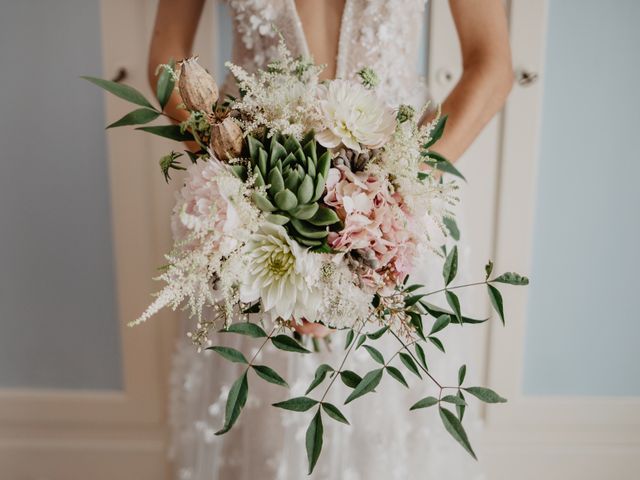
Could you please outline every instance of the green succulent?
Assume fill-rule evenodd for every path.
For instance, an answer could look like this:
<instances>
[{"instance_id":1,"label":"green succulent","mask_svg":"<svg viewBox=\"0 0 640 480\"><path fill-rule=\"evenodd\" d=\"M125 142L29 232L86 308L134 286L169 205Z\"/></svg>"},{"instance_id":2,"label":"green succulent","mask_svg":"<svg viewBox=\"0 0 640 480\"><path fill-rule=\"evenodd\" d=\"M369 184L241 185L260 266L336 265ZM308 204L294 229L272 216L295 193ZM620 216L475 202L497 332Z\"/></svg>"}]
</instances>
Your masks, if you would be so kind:
<instances>
[{"instance_id":1,"label":"green succulent","mask_svg":"<svg viewBox=\"0 0 640 480\"><path fill-rule=\"evenodd\" d=\"M250 161L248 174L255 176L255 185L266 187L265 194L254 192L253 201L263 211L268 212L268 219L272 222L285 226L291 236L300 243L312 247L322 246L329 232L328 227L339 223L339 219L335 212L319 203L324 192L327 175L331 164L331 154L323 147L317 144L311 132L300 142L290 135L275 135L268 139L261 140L252 136L247 136L247 148Z\"/></svg>"}]
</instances>

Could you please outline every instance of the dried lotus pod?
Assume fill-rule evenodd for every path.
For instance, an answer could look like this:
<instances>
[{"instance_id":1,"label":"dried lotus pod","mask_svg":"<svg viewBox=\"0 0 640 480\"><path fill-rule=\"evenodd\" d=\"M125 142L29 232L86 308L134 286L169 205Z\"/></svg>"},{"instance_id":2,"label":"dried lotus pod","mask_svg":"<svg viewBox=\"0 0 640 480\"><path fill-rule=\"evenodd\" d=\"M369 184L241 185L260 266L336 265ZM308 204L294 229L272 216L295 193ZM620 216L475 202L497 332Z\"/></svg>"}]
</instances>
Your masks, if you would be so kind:
<instances>
[{"instance_id":1,"label":"dried lotus pod","mask_svg":"<svg viewBox=\"0 0 640 480\"><path fill-rule=\"evenodd\" d=\"M221 160L227 160L239 157L242 151L243 141L243 132L236 122L230 117L226 117L221 122L213 123L211 127L211 136L210 145L217 158Z\"/></svg>"},{"instance_id":2,"label":"dried lotus pod","mask_svg":"<svg viewBox=\"0 0 640 480\"><path fill-rule=\"evenodd\" d=\"M191 57L181 62L181 67L178 85L180 95L187 110L192 111L196 111L211 112L219 97L218 86L213 78L197 61L196 57Z\"/></svg>"}]
</instances>

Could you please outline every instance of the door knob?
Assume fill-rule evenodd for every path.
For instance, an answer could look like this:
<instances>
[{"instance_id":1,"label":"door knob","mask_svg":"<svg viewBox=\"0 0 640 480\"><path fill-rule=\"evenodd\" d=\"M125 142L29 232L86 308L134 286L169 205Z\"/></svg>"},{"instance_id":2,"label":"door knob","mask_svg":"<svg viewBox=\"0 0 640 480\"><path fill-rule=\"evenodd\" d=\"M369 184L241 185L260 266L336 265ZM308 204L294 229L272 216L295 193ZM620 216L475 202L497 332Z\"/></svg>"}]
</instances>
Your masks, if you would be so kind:
<instances>
[{"instance_id":1,"label":"door knob","mask_svg":"<svg viewBox=\"0 0 640 480\"><path fill-rule=\"evenodd\" d=\"M535 83L538 79L538 75L536 72L532 72L524 69L520 69L515 72L515 80L520 86L524 87L529 86Z\"/></svg>"}]
</instances>

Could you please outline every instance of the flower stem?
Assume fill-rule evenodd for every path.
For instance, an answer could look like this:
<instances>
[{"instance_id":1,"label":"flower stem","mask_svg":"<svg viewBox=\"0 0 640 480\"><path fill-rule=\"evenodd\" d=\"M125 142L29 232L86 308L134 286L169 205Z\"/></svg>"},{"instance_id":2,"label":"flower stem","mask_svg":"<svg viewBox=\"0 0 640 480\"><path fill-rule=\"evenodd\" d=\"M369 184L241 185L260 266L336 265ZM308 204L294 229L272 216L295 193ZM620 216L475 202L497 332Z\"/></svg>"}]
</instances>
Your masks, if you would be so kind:
<instances>
[{"instance_id":1,"label":"flower stem","mask_svg":"<svg viewBox=\"0 0 640 480\"><path fill-rule=\"evenodd\" d=\"M484 285L489 283L486 279L485 281L466 284L451 287L447 287L433 291L423 294L423 298L424 297L436 294L444 291L451 290L480 285Z\"/></svg>"},{"instance_id":2,"label":"flower stem","mask_svg":"<svg viewBox=\"0 0 640 480\"><path fill-rule=\"evenodd\" d=\"M412 358L420 369L438 386L442 392L443 387L428 371L428 370L424 368L416 358L408 347L402 340L392 329L388 330L393 334L396 339L403 345L403 349L407 351L407 352Z\"/></svg>"}]
</instances>

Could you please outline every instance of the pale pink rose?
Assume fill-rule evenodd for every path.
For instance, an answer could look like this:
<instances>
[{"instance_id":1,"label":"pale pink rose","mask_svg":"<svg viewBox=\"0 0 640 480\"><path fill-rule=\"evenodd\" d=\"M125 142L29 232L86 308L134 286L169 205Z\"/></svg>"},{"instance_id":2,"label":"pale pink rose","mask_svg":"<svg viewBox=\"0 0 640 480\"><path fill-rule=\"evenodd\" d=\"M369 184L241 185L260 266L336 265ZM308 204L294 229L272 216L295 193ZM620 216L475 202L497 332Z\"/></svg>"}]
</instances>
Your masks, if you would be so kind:
<instances>
[{"instance_id":1,"label":"pale pink rose","mask_svg":"<svg viewBox=\"0 0 640 480\"><path fill-rule=\"evenodd\" d=\"M368 172L354 173L344 166L339 166L329 171L327 182L327 193L324 199L325 203L334 208L344 224L344 228L338 232L331 232L328 240L333 249L344 251L356 251L373 267L371 272L361 275L361 279L372 288L378 289L380 285L393 286L402 281L411 270L416 251L416 239L410 228L411 218L403 207L402 197L398 194L392 194L388 182Z\"/></svg>"}]
</instances>

